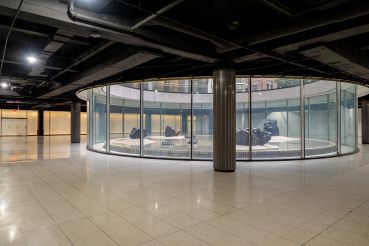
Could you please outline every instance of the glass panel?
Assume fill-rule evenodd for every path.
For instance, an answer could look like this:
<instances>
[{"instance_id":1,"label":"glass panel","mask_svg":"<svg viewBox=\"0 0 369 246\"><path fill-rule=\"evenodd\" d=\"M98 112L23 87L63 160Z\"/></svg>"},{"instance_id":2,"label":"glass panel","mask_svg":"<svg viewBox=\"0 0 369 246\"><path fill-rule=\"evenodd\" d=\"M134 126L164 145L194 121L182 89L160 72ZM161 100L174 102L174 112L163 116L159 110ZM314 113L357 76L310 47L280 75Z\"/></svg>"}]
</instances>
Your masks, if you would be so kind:
<instances>
[{"instance_id":1,"label":"glass panel","mask_svg":"<svg viewBox=\"0 0 369 246\"><path fill-rule=\"evenodd\" d=\"M313 157L331 155L337 155L337 121L336 117L337 113L336 98L336 82L332 81L314 80L304 80L305 98L305 149L306 157Z\"/></svg>"},{"instance_id":2,"label":"glass panel","mask_svg":"<svg viewBox=\"0 0 369 246\"><path fill-rule=\"evenodd\" d=\"M237 78L236 81L236 140L236 144L237 160L246 160L250 159L249 148L248 144L249 140L246 133L249 127L249 95L248 91L249 85L249 78Z\"/></svg>"},{"instance_id":3,"label":"glass panel","mask_svg":"<svg viewBox=\"0 0 369 246\"><path fill-rule=\"evenodd\" d=\"M252 159L280 159L297 158L301 157L301 133L300 110L300 80L292 79L281 79L257 78L252 80L252 130L251 134L252 138Z\"/></svg>"},{"instance_id":4,"label":"glass panel","mask_svg":"<svg viewBox=\"0 0 369 246\"><path fill-rule=\"evenodd\" d=\"M98 87L100 88L96 88L92 89L92 112L93 128L92 132L93 148L97 150L104 151L106 151L106 145L105 147L106 141L106 87Z\"/></svg>"},{"instance_id":5,"label":"glass panel","mask_svg":"<svg viewBox=\"0 0 369 246\"><path fill-rule=\"evenodd\" d=\"M190 80L174 80L172 81L152 81L143 83L143 103L144 121L143 119L144 131L143 155L148 156L177 158L191 158L191 134L188 124L188 118L191 114L191 94L187 92L190 84Z\"/></svg>"},{"instance_id":6,"label":"glass panel","mask_svg":"<svg viewBox=\"0 0 369 246\"><path fill-rule=\"evenodd\" d=\"M356 98L355 91L355 85L348 83L341 83L341 104L340 102L341 110L341 148L342 154L346 154L355 151L355 143L356 139L355 132L356 125L355 118L355 102Z\"/></svg>"},{"instance_id":7,"label":"glass panel","mask_svg":"<svg viewBox=\"0 0 369 246\"><path fill-rule=\"evenodd\" d=\"M193 159L213 159L213 79L193 79L193 148Z\"/></svg>"},{"instance_id":8,"label":"glass panel","mask_svg":"<svg viewBox=\"0 0 369 246\"><path fill-rule=\"evenodd\" d=\"M140 155L140 137L136 135L131 137L130 133L140 128L140 83L129 83L131 84L117 85L112 85L110 88L110 152L115 153L120 153L130 155Z\"/></svg>"}]
</instances>

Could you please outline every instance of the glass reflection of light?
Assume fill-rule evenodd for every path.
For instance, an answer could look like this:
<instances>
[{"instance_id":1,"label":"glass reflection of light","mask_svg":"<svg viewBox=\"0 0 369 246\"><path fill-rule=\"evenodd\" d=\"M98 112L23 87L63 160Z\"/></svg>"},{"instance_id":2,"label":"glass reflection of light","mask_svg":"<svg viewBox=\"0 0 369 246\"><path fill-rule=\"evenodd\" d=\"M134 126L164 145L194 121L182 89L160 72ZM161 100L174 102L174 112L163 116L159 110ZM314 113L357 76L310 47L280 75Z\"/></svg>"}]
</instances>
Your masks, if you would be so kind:
<instances>
[{"instance_id":1,"label":"glass reflection of light","mask_svg":"<svg viewBox=\"0 0 369 246\"><path fill-rule=\"evenodd\" d=\"M3 215L4 214L7 207L7 204L5 202L1 202L0 205L0 215Z\"/></svg>"},{"instance_id":2,"label":"glass reflection of light","mask_svg":"<svg viewBox=\"0 0 369 246\"><path fill-rule=\"evenodd\" d=\"M9 233L9 241L13 241L15 238L17 231L16 226L12 225L10 228Z\"/></svg>"}]
</instances>

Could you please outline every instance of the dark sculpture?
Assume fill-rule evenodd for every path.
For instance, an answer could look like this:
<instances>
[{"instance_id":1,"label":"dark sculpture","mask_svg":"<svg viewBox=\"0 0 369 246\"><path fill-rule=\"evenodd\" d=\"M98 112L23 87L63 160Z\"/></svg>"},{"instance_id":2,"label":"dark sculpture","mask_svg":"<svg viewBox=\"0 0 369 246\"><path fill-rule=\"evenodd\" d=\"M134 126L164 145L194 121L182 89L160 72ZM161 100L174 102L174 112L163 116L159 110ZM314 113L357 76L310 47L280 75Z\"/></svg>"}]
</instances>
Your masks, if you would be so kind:
<instances>
[{"instance_id":1,"label":"dark sculpture","mask_svg":"<svg viewBox=\"0 0 369 246\"><path fill-rule=\"evenodd\" d=\"M263 145L267 143L271 140L271 134L268 132L264 132L259 129L259 128L253 128L251 132L251 136L252 146L259 145ZM248 128L238 128L236 131L236 144L239 145L249 146L249 135L250 133Z\"/></svg>"},{"instance_id":2,"label":"dark sculpture","mask_svg":"<svg viewBox=\"0 0 369 246\"><path fill-rule=\"evenodd\" d=\"M277 136L281 135L279 133L279 128L277 124L277 120L273 119L269 119L265 122L264 123L264 132L268 132L269 133L273 136Z\"/></svg>"},{"instance_id":3,"label":"dark sculpture","mask_svg":"<svg viewBox=\"0 0 369 246\"><path fill-rule=\"evenodd\" d=\"M141 129L137 128L133 128L130 134L130 139L140 139L141 137ZM143 131L143 137L146 137L147 135L147 131L145 128Z\"/></svg>"},{"instance_id":4,"label":"dark sculpture","mask_svg":"<svg viewBox=\"0 0 369 246\"><path fill-rule=\"evenodd\" d=\"M165 131L165 137L169 137L178 136L181 132L182 131L177 131L171 127L170 126L166 126Z\"/></svg>"}]
</instances>

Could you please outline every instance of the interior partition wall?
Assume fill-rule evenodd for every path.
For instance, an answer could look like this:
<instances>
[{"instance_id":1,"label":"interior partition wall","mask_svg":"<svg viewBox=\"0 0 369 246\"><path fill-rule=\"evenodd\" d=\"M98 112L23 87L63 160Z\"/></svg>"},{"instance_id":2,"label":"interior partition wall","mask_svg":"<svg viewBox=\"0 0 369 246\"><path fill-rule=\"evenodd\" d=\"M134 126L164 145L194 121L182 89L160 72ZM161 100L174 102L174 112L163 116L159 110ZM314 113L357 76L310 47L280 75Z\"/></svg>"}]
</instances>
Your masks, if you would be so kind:
<instances>
[{"instance_id":1,"label":"interior partition wall","mask_svg":"<svg viewBox=\"0 0 369 246\"><path fill-rule=\"evenodd\" d=\"M353 153L358 149L357 140L357 88L355 84L336 81L290 78L262 78L239 77L236 80L236 148L237 160L299 159L334 156ZM89 137L88 148L102 152L141 157L206 160L213 160L213 78L183 78L154 81L139 81L127 83L120 83L87 89L78 94L84 94L88 104Z\"/></svg>"},{"instance_id":2,"label":"interior partition wall","mask_svg":"<svg viewBox=\"0 0 369 246\"><path fill-rule=\"evenodd\" d=\"M0 136L37 136L38 120L38 110L29 110L7 109L0 109ZM44 111L44 136L53 135L68 135L71 133L70 128L70 121L71 119L69 111ZM87 134L87 112L81 112L81 134Z\"/></svg>"}]
</instances>

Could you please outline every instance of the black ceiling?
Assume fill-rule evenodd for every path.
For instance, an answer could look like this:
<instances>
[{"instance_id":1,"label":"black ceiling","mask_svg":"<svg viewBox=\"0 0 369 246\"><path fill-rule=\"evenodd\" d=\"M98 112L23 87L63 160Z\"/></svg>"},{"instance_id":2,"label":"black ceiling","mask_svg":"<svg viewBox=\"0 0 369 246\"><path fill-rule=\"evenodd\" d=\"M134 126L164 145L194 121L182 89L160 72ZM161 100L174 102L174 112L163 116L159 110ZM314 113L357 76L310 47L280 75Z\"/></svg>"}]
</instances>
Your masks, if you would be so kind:
<instances>
[{"instance_id":1,"label":"black ceiling","mask_svg":"<svg viewBox=\"0 0 369 246\"><path fill-rule=\"evenodd\" d=\"M286 76L312 76L350 80L369 85L369 65L368 61L369 39L369 1L356 0L165 0L24 0L10 33L4 58L0 81L10 82L12 88L0 89L0 104L15 100L19 102L26 101L28 105L50 105L73 100L75 91L90 85L114 81L180 76L211 75L214 66L225 64L235 66L238 74ZM7 34L21 1L17 0L0 0L0 50L3 55ZM34 54L38 59L37 64L28 64L26 57Z\"/></svg>"}]
</instances>

